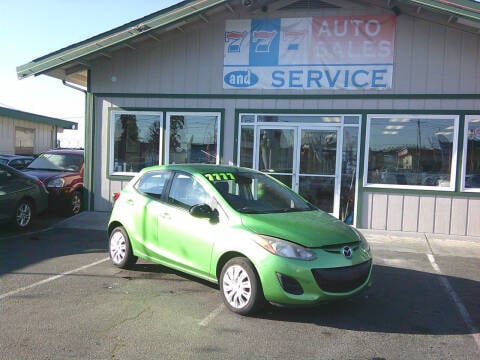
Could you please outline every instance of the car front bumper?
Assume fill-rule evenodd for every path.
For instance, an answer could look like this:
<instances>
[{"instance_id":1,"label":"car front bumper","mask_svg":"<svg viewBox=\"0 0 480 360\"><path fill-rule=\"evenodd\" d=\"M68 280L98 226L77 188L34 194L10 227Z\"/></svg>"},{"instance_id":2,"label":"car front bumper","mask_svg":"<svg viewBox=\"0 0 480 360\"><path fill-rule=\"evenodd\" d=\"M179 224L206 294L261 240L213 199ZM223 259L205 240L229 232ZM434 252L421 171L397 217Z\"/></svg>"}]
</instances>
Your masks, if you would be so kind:
<instances>
[{"instance_id":1,"label":"car front bumper","mask_svg":"<svg viewBox=\"0 0 480 360\"><path fill-rule=\"evenodd\" d=\"M266 300L275 303L287 305L301 305L314 304L319 302L352 297L371 285L371 277L373 265L372 257L368 251L358 248L349 260L340 253L334 253L321 250L317 250L317 259L309 261L282 258L274 255L269 255L262 260L257 267Z\"/></svg>"}]
</instances>

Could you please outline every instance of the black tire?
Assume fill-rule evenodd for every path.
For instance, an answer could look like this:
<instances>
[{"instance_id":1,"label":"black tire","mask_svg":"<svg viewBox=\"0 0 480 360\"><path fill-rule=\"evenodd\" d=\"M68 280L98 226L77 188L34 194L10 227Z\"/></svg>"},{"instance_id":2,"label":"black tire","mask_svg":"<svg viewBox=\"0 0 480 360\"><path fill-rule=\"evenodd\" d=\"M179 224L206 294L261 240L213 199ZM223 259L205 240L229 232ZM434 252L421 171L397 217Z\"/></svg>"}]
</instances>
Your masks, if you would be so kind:
<instances>
[{"instance_id":1,"label":"black tire","mask_svg":"<svg viewBox=\"0 0 480 360\"><path fill-rule=\"evenodd\" d=\"M123 227L119 226L114 228L110 235L109 240L109 251L110 257L114 265L120 268L126 269L134 265L139 257L134 256L131 245L128 235Z\"/></svg>"},{"instance_id":2,"label":"black tire","mask_svg":"<svg viewBox=\"0 0 480 360\"><path fill-rule=\"evenodd\" d=\"M26 199L22 199L17 205L15 210L15 214L14 223L16 228L22 230L27 229L31 224L33 220L35 212L33 204L30 200Z\"/></svg>"},{"instance_id":3,"label":"black tire","mask_svg":"<svg viewBox=\"0 0 480 360\"><path fill-rule=\"evenodd\" d=\"M75 215L81 212L83 203L82 193L77 190L72 193L71 198L69 203L69 207L68 212L69 210L70 215Z\"/></svg>"},{"instance_id":4,"label":"black tire","mask_svg":"<svg viewBox=\"0 0 480 360\"><path fill-rule=\"evenodd\" d=\"M241 315L248 315L259 311L265 304L265 300L261 284L253 265L247 258L241 257L237 257L231 259L223 266L219 280L221 293L225 304L231 311Z\"/></svg>"}]
</instances>

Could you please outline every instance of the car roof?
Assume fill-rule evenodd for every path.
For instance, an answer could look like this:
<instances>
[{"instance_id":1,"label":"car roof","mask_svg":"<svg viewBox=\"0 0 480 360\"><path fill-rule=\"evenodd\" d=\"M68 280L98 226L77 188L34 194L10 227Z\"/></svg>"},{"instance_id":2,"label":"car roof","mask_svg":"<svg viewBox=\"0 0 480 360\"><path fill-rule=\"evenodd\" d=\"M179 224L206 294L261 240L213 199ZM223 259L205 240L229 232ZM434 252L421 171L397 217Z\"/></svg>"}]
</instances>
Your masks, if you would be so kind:
<instances>
[{"instance_id":1,"label":"car roof","mask_svg":"<svg viewBox=\"0 0 480 360\"><path fill-rule=\"evenodd\" d=\"M1 159L2 158L15 159L20 159L24 158L29 159L35 158L32 156L24 155L20 155L4 154L0 154Z\"/></svg>"},{"instance_id":2,"label":"car roof","mask_svg":"<svg viewBox=\"0 0 480 360\"><path fill-rule=\"evenodd\" d=\"M243 171L256 172L251 169L228 165L199 164L172 164L170 165L162 165L149 167L144 169L144 171L161 170L165 170L182 171L194 174L219 173Z\"/></svg>"},{"instance_id":3,"label":"car roof","mask_svg":"<svg viewBox=\"0 0 480 360\"><path fill-rule=\"evenodd\" d=\"M52 154L73 154L84 155L84 150L82 149L71 149L64 148L60 149L54 149L46 151L43 153Z\"/></svg>"}]
</instances>

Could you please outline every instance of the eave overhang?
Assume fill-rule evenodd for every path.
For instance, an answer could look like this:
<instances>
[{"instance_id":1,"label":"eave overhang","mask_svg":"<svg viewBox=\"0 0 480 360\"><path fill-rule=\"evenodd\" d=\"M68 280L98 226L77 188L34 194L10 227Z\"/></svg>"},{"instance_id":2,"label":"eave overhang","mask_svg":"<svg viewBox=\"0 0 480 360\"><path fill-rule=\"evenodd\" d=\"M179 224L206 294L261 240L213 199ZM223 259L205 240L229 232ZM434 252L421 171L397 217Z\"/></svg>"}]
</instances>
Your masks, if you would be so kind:
<instances>
[{"instance_id":1,"label":"eave overhang","mask_svg":"<svg viewBox=\"0 0 480 360\"><path fill-rule=\"evenodd\" d=\"M2 107L0 107L0 117L12 118L15 119L22 120L51 125L61 128L66 129L78 129L78 123L60 119L41 115L31 113L13 109Z\"/></svg>"},{"instance_id":2,"label":"eave overhang","mask_svg":"<svg viewBox=\"0 0 480 360\"><path fill-rule=\"evenodd\" d=\"M167 8L88 39L56 51L36 59L26 64L17 67L17 77L21 79L34 75L46 74L87 88L87 71L89 67L88 58L105 52L107 57L110 50L116 47L125 46L130 42L159 30L170 27L175 24L205 12L228 1L222 0L188 0Z\"/></svg>"},{"instance_id":3,"label":"eave overhang","mask_svg":"<svg viewBox=\"0 0 480 360\"><path fill-rule=\"evenodd\" d=\"M206 22L206 14L212 14L222 6L232 12L234 4L240 6L244 3L239 0L187 0L93 37L43 56L23 65L17 67L17 75L19 79L44 74L87 88L88 84L88 70L93 59L100 57L111 57L114 50L124 47L134 48L134 43L148 37L158 40L163 33L177 29L181 30L192 19L201 19ZM408 12L413 14L428 11L440 14L447 18L449 23L456 23L469 26L477 32L480 30L480 3L470 0L385 0L382 5L398 14L404 9L410 9ZM283 6L289 3L293 3L298 0L254 0L250 12L264 5L271 5L275 3L279 6ZM341 2L322 0L334 4L342 3L351 5L353 1Z\"/></svg>"}]
</instances>

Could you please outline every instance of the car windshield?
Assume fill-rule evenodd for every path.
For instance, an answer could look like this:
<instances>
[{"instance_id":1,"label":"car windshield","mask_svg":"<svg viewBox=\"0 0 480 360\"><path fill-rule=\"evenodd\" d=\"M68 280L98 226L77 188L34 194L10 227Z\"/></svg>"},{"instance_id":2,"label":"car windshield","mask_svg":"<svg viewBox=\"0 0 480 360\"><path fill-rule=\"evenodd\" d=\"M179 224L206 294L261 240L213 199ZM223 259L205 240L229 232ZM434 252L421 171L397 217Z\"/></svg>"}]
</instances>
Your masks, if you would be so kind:
<instances>
[{"instance_id":1,"label":"car windshield","mask_svg":"<svg viewBox=\"0 0 480 360\"><path fill-rule=\"evenodd\" d=\"M77 172L80 170L81 165L83 161L83 156L77 154L63 153L65 154L55 153L45 153L40 155L28 165L27 169L60 171Z\"/></svg>"},{"instance_id":2,"label":"car windshield","mask_svg":"<svg viewBox=\"0 0 480 360\"><path fill-rule=\"evenodd\" d=\"M297 194L266 175L260 173L248 172L234 172L222 174L204 174L204 176L212 182L214 186L231 207L242 213L255 214L259 214L316 210L316 208L302 198Z\"/></svg>"}]
</instances>

